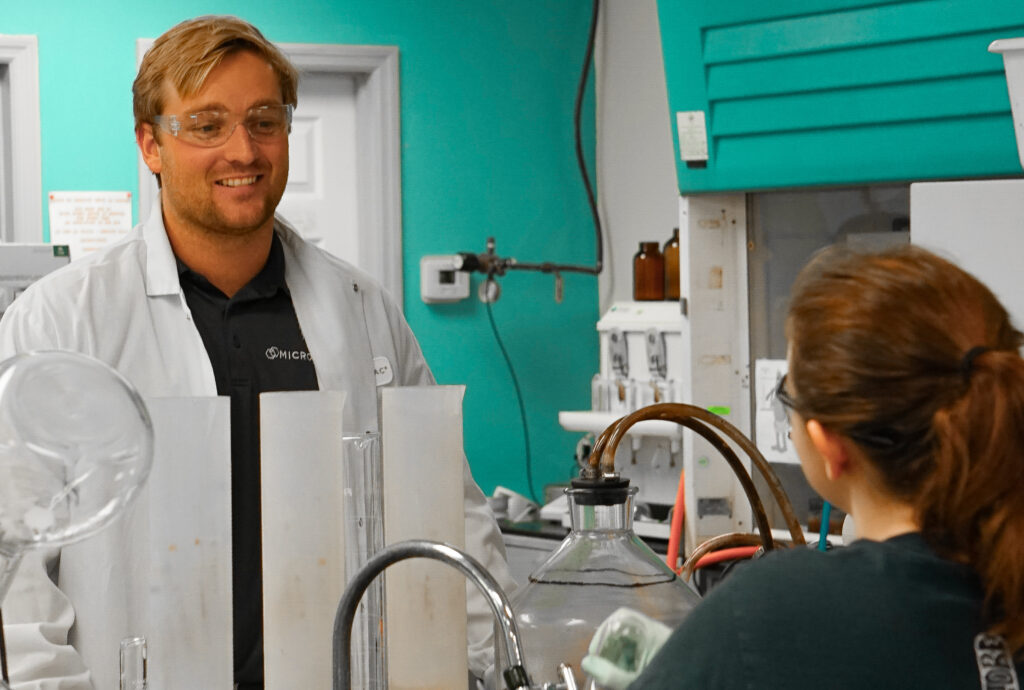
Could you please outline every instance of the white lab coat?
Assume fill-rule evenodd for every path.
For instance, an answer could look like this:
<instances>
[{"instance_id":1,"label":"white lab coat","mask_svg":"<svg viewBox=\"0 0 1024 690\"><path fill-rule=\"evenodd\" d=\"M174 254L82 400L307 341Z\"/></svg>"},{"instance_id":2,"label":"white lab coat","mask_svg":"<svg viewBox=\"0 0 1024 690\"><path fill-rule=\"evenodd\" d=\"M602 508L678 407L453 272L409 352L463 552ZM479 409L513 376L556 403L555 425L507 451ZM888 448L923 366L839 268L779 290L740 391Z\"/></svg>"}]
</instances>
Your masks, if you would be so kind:
<instances>
[{"instance_id":1,"label":"white lab coat","mask_svg":"<svg viewBox=\"0 0 1024 690\"><path fill-rule=\"evenodd\" d=\"M157 203L148 219L116 245L78 260L34 284L8 308L0 324L0 359L31 350L70 350L85 353L112 365L137 387L143 397L215 396L217 392L212 366L179 284L176 265ZM345 430L377 430L379 406L373 359L386 357L395 374L388 385L421 385L435 383L415 338L394 302L370 276L308 243L278 217L275 227L285 253L285 275L296 313L316 369L320 389L346 391ZM75 690L92 688L89 670L99 664L108 667L117 650L104 650L105 660L93 659L100 650L90 650L90 625L115 625L128 615L117 606L119 588L141 586L131 582L130 567L105 561L116 559L116 548L75 559L75 568L56 569L58 552L28 554L3 605L14 690ZM515 588L496 523L466 464L464 478L467 551L492 572L509 594ZM469 584L469 668L480 676L493 657L493 621L488 604ZM97 599L102 616L80 617L73 630L74 612L65 592L82 593ZM112 688L106 673L92 674L98 690ZM72 548L88 549L89 541Z\"/></svg>"}]
</instances>

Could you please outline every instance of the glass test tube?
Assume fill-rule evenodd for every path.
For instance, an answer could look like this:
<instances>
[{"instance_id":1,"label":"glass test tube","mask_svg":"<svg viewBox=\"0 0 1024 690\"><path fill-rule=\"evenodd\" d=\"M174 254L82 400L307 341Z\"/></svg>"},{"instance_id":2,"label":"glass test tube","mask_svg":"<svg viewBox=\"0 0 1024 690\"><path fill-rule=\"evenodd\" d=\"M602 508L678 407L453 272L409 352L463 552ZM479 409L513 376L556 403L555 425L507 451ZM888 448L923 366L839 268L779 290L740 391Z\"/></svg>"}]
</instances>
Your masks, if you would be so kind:
<instances>
[{"instance_id":1,"label":"glass test tube","mask_svg":"<svg viewBox=\"0 0 1024 690\"><path fill-rule=\"evenodd\" d=\"M147 675L147 645L145 637L129 637L123 639L120 644L120 690L147 690L148 686Z\"/></svg>"}]
</instances>

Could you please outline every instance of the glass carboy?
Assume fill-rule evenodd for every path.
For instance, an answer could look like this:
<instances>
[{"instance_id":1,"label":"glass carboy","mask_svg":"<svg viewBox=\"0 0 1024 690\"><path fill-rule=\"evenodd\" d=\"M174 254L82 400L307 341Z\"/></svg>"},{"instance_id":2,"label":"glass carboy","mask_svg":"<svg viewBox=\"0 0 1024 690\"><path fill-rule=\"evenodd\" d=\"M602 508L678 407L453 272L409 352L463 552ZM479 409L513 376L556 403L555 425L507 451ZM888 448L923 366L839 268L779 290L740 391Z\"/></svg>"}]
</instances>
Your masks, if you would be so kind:
<instances>
[{"instance_id":1,"label":"glass carboy","mask_svg":"<svg viewBox=\"0 0 1024 690\"><path fill-rule=\"evenodd\" d=\"M522 638L527 669L533 684L558 682L558 663L571 664L578 678L582 678L581 661L598 626L620 607L628 607L673 627L679 624L699 601L699 596L670 569L662 559L637 537L632 528L633 497L638 490L626 480L576 479L566 491L571 518L571 532L549 558L529 576L529 583L512 597L512 605ZM589 690L599 688L589 678L585 686ZM507 665L498 649L499 666Z\"/></svg>"}]
</instances>

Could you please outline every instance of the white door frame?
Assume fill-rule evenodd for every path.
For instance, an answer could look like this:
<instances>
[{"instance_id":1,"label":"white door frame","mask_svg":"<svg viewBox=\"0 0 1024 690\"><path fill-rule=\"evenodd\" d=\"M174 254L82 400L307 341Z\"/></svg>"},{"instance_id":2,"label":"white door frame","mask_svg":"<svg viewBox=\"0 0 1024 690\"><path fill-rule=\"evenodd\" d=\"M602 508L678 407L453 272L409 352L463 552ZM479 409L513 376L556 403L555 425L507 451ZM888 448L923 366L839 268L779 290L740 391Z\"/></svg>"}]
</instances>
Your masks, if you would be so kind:
<instances>
[{"instance_id":1,"label":"white door frame","mask_svg":"<svg viewBox=\"0 0 1024 690\"><path fill-rule=\"evenodd\" d=\"M401 199L401 164L398 47L381 46L278 43L300 73L326 72L348 75L356 79L356 125L359 135L356 156L358 187L358 219L360 230L360 256L348 258L379 280L401 306L403 302L403 281ZM139 155L139 212L142 219L147 216L157 193L156 181ZM153 39L137 39L137 63L153 43Z\"/></svg>"},{"instance_id":2,"label":"white door frame","mask_svg":"<svg viewBox=\"0 0 1024 690\"><path fill-rule=\"evenodd\" d=\"M0 65L6 66L8 92L10 97L10 130L12 134L9 141L12 178L10 182L11 199L0 200L0 209L12 222L12 227L7 227L0 216L1 242L29 242L38 243L43 241L40 116L38 66L38 43L35 35L0 35Z\"/></svg>"}]
</instances>

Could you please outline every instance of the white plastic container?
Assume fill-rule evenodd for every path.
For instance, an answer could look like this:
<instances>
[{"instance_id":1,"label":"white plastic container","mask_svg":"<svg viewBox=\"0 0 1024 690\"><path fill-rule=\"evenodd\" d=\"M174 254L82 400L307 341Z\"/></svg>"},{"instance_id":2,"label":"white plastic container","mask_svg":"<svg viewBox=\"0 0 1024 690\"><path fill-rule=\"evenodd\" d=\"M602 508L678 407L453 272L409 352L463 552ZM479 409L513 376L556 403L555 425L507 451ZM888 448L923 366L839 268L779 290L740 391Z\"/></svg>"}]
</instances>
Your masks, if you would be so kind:
<instances>
[{"instance_id":1,"label":"white plastic container","mask_svg":"<svg viewBox=\"0 0 1024 690\"><path fill-rule=\"evenodd\" d=\"M988 48L989 52L1002 54L1006 76L1013 117L1019 156L1024 167L1024 37L994 40Z\"/></svg>"}]
</instances>

